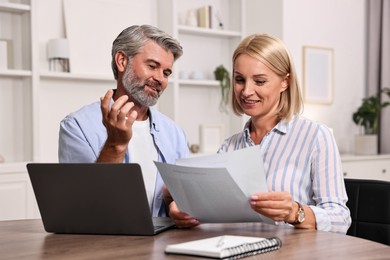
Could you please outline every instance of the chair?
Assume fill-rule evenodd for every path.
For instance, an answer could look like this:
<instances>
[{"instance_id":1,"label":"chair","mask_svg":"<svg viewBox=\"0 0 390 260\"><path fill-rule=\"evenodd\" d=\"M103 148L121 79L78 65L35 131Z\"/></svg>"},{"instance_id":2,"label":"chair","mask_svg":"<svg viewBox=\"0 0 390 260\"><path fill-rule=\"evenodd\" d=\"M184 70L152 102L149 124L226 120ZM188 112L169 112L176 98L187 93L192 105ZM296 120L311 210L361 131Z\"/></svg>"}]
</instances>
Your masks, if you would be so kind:
<instances>
[{"instance_id":1,"label":"chair","mask_svg":"<svg viewBox=\"0 0 390 260\"><path fill-rule=\"evenodd\" d=\"M375 180L351 179L345 179L345 184L348 197L347 205L351 213L352 222L351 226L347 232L347 235L354 236L374 241L388 245L390 245L390 182Z\"/></svg>"}]
</instances>

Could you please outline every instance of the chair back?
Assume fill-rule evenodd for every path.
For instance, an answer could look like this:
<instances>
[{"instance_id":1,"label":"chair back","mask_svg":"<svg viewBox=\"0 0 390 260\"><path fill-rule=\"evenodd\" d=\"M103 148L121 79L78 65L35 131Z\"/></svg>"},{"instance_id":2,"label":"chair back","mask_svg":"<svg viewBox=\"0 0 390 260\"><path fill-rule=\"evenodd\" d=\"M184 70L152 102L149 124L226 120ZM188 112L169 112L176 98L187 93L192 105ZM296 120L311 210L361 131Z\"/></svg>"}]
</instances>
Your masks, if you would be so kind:
<instances>
[{"instance_id":1,"label":"chair back","mask_svg":"<svg viewBox=\"0 0 390 260\"><path fill-rule=\"evenodd\" d=\"M347 205L351 213L352 222L351 226L347 232L347 235L354 236L374 241L388 245L390 245L390 182L377 180L355 179L345 179L345 184L348 197Z\"/></svg>"}]
</instances>

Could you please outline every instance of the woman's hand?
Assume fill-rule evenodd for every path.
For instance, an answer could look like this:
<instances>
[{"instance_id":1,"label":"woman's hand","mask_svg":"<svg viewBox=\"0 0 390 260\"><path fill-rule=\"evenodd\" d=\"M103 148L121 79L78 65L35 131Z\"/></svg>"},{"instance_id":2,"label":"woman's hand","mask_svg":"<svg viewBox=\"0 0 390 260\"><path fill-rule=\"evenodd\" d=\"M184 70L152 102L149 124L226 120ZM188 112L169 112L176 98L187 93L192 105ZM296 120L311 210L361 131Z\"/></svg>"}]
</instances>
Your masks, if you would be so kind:
<instances>
[{"instance_id":1,"label":"woman's hand","mask_svg":"<svg viewBox=\"0 0 390 260\"><path fill-rule=\"evenodd\" d=\"M296 214L298 210L296 203L293 201L291 196L289 192L268 192L266 193L257 193L252 196L250 200L250 204L253 209L260 214L270 218L275 221L284 221L292 224L295 220Z\"/></svg>"},{"instance_id":2,"label":"woman's hand","mask_svg":"<svg viewBox=\"0 0 390 260\"><path fill-rule=\"evenodd\" d=\"M250 204L252 208L257 212L265 216L270 218L275 221L283 221L294 225L296 228L311 229L316 230L316 219L313 210L309 206L305 205L301 205L305 213L305 220L301 223L296 223L297 216L299 208L298 203L293 200L289 192L269 192L265 193L257 193L252 196L250 200Z\"/></svg>"}]
</instances>

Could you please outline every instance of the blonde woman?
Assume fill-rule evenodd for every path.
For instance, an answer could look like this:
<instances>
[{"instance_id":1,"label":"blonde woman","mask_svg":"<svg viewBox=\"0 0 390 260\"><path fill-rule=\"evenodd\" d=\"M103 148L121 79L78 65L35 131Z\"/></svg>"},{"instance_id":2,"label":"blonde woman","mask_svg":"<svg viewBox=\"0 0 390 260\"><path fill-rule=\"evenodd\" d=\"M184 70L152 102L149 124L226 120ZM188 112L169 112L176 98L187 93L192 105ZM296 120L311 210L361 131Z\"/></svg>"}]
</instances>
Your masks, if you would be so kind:
<instances>
[{"instance_id":1,"label":"blonde woman","mask_svg":"<svg viewBox=\"0 0 390 260\"><path fill-rule=\"evenodd\" d=\"M278 223L292 225L298 228L323 230L345 234L351 223L350 212L346 205L347 197L343 177L339 151L333 135L329 128L324 125L305 118L300 115L303 108L302 99L295 69L288 50L281 40L275 37L264 34L256 34L245 38L236 49L233 55L233 78L232 99L233 111L239 115L245 114L250 117L243 130L227 139L220 148L218 152L226 152L256 145L260 146L262 152L259 156L259 160L263 160L265 168L269 192L253 194L249 202L253 210L272 219ZM178 210L174 202L169 207L171 216L179 227L189 227L199 224L198 220Z\"/></svg>"}]
</instances>

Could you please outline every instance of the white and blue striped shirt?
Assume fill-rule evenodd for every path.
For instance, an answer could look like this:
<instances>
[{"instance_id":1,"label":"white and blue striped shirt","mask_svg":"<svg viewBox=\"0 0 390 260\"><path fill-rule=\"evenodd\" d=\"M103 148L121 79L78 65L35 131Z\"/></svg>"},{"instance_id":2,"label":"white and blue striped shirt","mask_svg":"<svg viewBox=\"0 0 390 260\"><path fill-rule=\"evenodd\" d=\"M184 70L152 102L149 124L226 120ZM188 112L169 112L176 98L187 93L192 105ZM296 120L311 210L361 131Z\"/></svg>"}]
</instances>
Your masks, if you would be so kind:
<instances>
[{"instance_id":1,"label":"white and blue striped shirt","mask_svg":"<svg viewBox=\"0 0 390 260\"><path fill-rule=\"evenodd\" d=\"M292 199L311 207L315 215L317 230L346 233L351 223L350 212L346 205L347 197L343 176L340 155L333 135L330 129L324 125L307 119L303 117L294 117L291 121L282 120L261 140L260 147L262 153L269 191L286 191L290 192ZM225 140L218 152L225 152L245 148L255 145L250 136L249 128L250 124L250 119L245 126L243 132L238 133Z\"/></svg>"}]
</instances>

